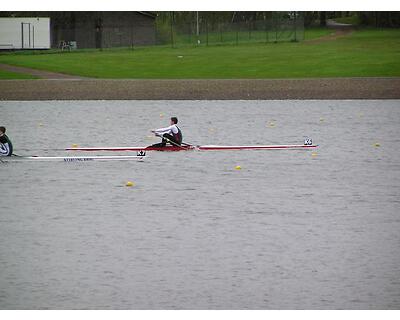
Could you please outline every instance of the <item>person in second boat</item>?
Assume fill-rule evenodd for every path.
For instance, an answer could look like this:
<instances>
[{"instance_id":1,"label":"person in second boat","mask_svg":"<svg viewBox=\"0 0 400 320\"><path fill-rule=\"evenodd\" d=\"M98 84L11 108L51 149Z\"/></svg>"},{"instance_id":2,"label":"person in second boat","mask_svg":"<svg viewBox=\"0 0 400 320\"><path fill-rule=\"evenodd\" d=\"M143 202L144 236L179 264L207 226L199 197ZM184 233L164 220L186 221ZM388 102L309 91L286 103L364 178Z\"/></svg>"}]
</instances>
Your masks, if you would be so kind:
<instances>
[{"instance_id":1,"label":"person in second boat","mask_svg":"<svg viewBox=\"0 0 400 320\"><path fill-rule=\"evenodd\" d=\"M171 119L170 126L168 127L151 130L151 132L158 136L162 138L162 142L152 145L154 147L165 147L168 142L172 145L179 146L182 144L182 133L180 129L177 125L178 121L177 117L171 117Z\"/></svg>"},{"instance_id":2,"label":"person in second boat","mask_svg":"<svg viewBox=\"0 0 400 320\"><path fill-rule=\"evenodd\" d=\"M6 129L4 126L0 126L0 156L12 156L13 152L13 146L10 140L6 134L5 135Z\"/></svg>"}]
</instances>

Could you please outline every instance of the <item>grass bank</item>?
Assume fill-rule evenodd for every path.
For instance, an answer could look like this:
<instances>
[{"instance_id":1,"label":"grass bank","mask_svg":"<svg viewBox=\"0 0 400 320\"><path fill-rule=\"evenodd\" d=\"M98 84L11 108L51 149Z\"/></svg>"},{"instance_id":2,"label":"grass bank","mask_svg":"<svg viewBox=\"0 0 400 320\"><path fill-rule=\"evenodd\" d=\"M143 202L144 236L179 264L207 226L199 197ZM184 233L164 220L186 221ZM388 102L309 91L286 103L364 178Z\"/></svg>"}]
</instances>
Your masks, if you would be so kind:
<instances>
[{"instance_id":1,"label":"grass bank","mask_svg":"<svg viewBox=\"0 0 400 320\"><path fill-rule=\"evenodd\" d=\"M11 72L5 71L0 69L0 79L35 79L36 77L29 75L18 73Z\"/></svg>"},{"instance_id":2,"label":"grass bank","mask_svg":"<svg viewBox=\"0 0 400 320\"><path fill-rule=\"evenodd\" d=\"M208 79L251 78L255 79L270 78L350 77L363 77L400 76L400 29L384 30L363 30L355 31L349 36L330 41L326 41L315 43L307 42L231 45L221 46L172 48L168 47L153 47L139 48L134 50L128 49L106 50L102 51L94 50L77 51L68 53L14 54L0 54L0 63L9 64L88 77L113 79L122 78L149 79ZM333 31L327 31L315 30L313 39L318 33L324 35Z\"/></svg>"}]
</instances>

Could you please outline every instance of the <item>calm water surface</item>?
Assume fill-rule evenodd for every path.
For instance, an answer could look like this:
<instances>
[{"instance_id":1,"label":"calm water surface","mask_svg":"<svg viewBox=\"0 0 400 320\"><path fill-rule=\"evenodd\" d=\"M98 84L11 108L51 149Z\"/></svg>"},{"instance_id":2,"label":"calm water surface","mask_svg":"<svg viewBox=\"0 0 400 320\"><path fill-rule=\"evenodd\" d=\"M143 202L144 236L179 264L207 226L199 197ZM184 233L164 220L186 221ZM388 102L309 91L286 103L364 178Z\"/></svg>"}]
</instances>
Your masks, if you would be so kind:
<instances>
[{"instance_id":1,"label":"calm water surface","mask_svg":"<svg viewBox=\"0 0 400 320\"><path fill-rule=\"evenodd\" d=\"M197 144L275 144L302 143L304 136L310 136L320 146L314 155L312 150L151 153L144 163L122 162L66 163L24 162L0 163L0 309L365 309L399 309L400 302L400 101L94 101L0 102L0 124L5 125L14 144L15 153L25 155L67 155L62 149L75 143L81 146L139 146L159 142L150 135L150 129L168 125L170 115L178 116L185 141ZM135 187L125 187L126 181L134 181ZM234 170L238 164L243 170Z\"/></svg>"}]
</instances>

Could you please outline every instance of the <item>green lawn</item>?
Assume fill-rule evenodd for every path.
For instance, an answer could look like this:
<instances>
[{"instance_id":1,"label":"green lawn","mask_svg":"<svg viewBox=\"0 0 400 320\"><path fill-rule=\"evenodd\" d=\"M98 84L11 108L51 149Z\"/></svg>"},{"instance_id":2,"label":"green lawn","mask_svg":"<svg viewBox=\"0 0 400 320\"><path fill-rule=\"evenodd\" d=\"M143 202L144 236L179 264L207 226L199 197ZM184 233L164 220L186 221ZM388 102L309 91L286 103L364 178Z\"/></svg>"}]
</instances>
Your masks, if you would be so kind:
<instances>
[{"instance_id":1,"label":"green lawn","mask_svg":"<svg viewBox=\"0 0 400 320\"><path fill-rule=\"evenodd\" d=\"M0 69L0 79L35 79L36 77L29 75L4 71Z\"/></svg>"},{"instance_id":2,"label":"green lawn","mask_svg":"<svg viewBox=\"0 0 400 320\"><path fill-rule=\"evenodd\" d=\"M144 48L107 50L102 51L92 50L77 51L69 53L33 54L0 54L0 62L33 68L97 78L175 79L180 78L186 79L217 78L292 78L327 77L400 76L400 30L396 29L384 30L363 30L355 31L351 36L340 38L336 40L316 43L299 42L285 43L262 43L234 45L206 46L197 47L191 46L177 48L163 47L148 47ZM313 35L324 33L325 29L314 31Z\"/></svg>"},{"instance_id":3,"label":"green lawn","mask_svg":"<svg viewBox=\"0 0 400 320\"><path fill-rule=\"evenodd\" d=\"M308 28L310 29L305 29L304 34L304 40L310 40L319 38L330 34L334 33L334 30L327 28Z\"/></svg>"}]
</instances>

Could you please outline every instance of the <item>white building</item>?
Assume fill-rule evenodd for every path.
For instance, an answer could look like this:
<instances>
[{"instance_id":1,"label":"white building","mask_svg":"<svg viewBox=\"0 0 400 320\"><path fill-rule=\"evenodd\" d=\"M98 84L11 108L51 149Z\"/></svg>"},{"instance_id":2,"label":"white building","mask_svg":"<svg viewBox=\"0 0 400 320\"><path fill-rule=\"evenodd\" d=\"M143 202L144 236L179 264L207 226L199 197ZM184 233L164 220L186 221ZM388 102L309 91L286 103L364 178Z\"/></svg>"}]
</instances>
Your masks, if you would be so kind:
<instances>
[{"instance_id":1,"label":"white building","mask_svg":"<svg viewBox=\"0 0 400 320\"><path fill-rule=\"evenodd\" d=\"M0 18L0 49L50 49L50 18L46 17L28 17L24 18Z\"/></svg>"}]
</instances>

